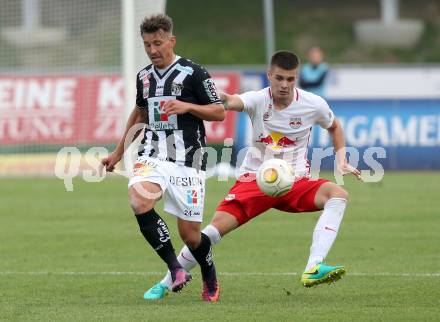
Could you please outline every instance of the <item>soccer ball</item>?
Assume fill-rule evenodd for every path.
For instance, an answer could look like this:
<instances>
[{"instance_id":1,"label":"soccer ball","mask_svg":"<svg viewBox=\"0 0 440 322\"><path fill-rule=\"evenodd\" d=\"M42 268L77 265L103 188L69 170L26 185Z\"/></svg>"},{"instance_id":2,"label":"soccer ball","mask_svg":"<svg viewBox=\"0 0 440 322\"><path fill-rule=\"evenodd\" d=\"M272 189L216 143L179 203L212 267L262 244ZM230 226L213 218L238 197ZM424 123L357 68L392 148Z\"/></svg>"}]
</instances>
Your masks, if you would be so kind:
<instances>
[{"instance_id":1,"label":"soccer ball","mask_svg":"<svg viewBox=\"0 0 440 322\"><path fill-rule=\"evenodd\" d=\"M270 159L263 162L259 168L256 175L256 181L258 186L261 191L267 195L274 197L279 197L285 195L291 188L294 181L294 175L291 167L285 160L279 159Z\"/></svg>"}]
</instances>

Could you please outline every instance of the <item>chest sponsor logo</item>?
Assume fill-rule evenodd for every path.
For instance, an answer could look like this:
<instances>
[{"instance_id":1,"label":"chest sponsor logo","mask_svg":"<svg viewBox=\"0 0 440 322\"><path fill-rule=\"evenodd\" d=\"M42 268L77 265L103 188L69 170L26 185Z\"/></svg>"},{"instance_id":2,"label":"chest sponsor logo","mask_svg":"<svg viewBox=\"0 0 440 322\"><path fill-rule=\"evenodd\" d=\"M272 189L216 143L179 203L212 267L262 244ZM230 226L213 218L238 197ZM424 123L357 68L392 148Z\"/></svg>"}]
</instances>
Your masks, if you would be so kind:
<instances>
[{"instance_id":1,"label":"chest sponsor logo","mask_svg":"<svg viewBox=\"0 0 440 322\"><path fill-rule=\"evenodd\" d=\"M296 142L281 133L277 132L272 132L267 136L262 133L260 134L259 139L255 142L265 144L269 146L274 150L276 150L287 147L294 146L296 145Z\"/></svg>"},{"instance_id":2,"label":"chest sponsor logo","mask_svg":"<svg viewBox=\"0 0 440 322\"><path fill-rule=\"evenodd\" d=\"M155 101L153 102L153 106L154 122L163 121L168 121L168 115L165 113L164 108L166 101L164 100L160 101Z\"/></svg>"},{"instance_id":3,"label":"chest sponsor logo","mask_svg":"<svg viewBox=\"0 0 440 322\"><path fill-rule=\"evenodd\" d=\"M236 194L228 194L224 199L225 201L229 201L234 200L236 196L234 195Z\"/></svg>"},{"instance_id":4,"label":"chest sponsor logo","mask_svg":"<svg viewBox=\"0 0 440 322\"><path fill-rule=\"evenodd\" d=\"M162 97L152 97L148 99L149 117L149 125L152 130L158 130L177 129L177 118L176 114L168 116L164 110L164 107L167 101L175 99L175 96L166 96Z\"/></svg>"},{"instance_id":5,"label":"chest sponsor logo","mask_svg":"<svg viewBox=\"0 0 440 322\"><path fill-rule=\"evenodd\" d=\"M290 120L289 124L292 129L297 129L301 127L302 123L302 121L300 117L296 117L298 118L290 118Z\"/></svg>"}]
</instances>

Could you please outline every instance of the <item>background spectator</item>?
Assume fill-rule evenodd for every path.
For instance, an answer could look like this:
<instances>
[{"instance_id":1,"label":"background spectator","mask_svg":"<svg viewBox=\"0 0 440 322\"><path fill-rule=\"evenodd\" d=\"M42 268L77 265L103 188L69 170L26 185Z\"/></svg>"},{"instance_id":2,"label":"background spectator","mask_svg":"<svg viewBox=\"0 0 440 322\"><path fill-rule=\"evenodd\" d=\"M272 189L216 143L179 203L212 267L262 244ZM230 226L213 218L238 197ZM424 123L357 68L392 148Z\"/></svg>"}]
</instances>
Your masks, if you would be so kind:
<instances>
[{"instance_id":1,"label":"background spectator","mask_svg":"<svg viewBox=\"0 0 440 322\"><path fill-rule=\"evenodd\" d=\"M299 83L301 88L307 91L309 91L320 96L325 96L325 87L324 89L325 81L326 77L328 73L329 67L327 63L323 61L324 55L320 47L315 46L309 49L308 54L308 63L305 63L302 68L300 74L300 81Z\"/></svg>"}]
</instances>

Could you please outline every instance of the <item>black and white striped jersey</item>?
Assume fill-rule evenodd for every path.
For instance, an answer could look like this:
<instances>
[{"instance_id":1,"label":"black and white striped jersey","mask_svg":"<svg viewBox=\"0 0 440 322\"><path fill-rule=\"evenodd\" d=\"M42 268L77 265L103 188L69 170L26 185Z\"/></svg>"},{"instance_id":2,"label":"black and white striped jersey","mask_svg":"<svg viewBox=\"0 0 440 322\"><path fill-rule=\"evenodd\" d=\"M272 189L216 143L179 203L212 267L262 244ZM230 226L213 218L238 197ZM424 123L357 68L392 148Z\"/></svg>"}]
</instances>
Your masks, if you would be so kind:
<instances>
[{"instance_id":1,"label":"black and white striped jersey","mask_svg":"<svg viewBox=\"0 0 440 322\"><path fill-rule=\"evenodd\" d=\"M148 110L148 120L146 120L146 127L139 151L140 156L145 155L156 158L203 170L206 170L206 157L203 149L205 145L205 131L203 120L189 113L169 116L162 110L167 101L175 99L186 102L201 105L205 105L213 103L221 103L215 85L208 72L201 66L187 59L177 56L173 64L163 71L159 71L151 64L139 72L137 76L137 93L136 104L139 108Z\"/></svg>"}]
</instances>

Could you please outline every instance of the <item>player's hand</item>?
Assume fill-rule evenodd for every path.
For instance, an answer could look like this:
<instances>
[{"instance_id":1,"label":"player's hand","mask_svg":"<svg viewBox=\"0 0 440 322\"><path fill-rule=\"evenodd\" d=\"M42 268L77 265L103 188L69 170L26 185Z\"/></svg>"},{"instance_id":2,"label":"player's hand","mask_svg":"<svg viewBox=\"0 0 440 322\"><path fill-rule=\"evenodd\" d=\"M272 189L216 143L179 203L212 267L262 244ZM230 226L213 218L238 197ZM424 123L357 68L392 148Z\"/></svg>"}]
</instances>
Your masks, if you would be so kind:
<instances>
[{"instance_id":1,"label":"player's hand","mask_svg":"<svg viewBox=\"0 0 440 322\"><path fill-rule=\"evenodd\" d=\"M166 113L169 117L169 115L178 114L184 114L189 112L190 111L190 107L189 103L184 102L177 100L171 100L166 102L163 109Z\"/></svg>"},{"instance_id":2,"label":"player's hand","mask_svg":"<svg viewBox=\"0 0 440 322\"><path fill-rule=\"evenodd\" d=\"M109 156L101 160L101 166L100 171L102 175L102 171L105 167L105 170L109 172L113 172L115 168L115 165L121 160L122 156L121 154L116 151L113 151Z\"/></svg>"},{"instance_id":3,"label":"player's hand","mask_svg":"<svg viewBox=\"0 0 440 322\"><path fill-rule=\"evenodd\" d=\"M217 93L219 94L219 97L223 104L224 103L225 103L227 99L226 93L222 92Z\"/></svg>"},{"instance_id":4,"label":"player's hand","mask_svg":"<svg viewBox=\"0 0 440 322\"><path fill-rule=\"evenodd\" d=\"M338 172L342 174L343 175L349 174L350 173L354 175L358 180L362 180L361 176L361 172L356 168L352 166L348 163L346 161L339 164L338 164L337 168Z\"/></svg>"}]
</instances>

